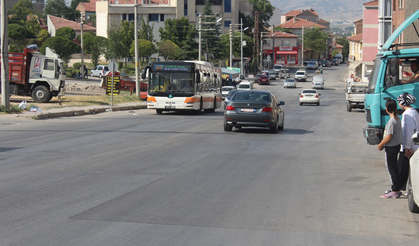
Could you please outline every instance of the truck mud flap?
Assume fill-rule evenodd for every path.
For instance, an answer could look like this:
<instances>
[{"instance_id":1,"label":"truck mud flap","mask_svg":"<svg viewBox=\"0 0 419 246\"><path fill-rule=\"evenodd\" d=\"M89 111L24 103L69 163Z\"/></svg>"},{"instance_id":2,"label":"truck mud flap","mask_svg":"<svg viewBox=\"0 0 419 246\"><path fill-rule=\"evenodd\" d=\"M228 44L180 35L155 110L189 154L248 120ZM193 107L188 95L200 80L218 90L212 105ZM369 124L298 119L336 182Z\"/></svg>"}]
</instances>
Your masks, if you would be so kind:
<instances>
[{"instance_id":1,"label":"truck mud flap","mask_svg":"<svg viewBox=\"0 0 419 246\"><path fill-rule=\"evenodd\" d=\"M367 144L372 145L378 145L381 141L383 136L382 131L382 129L374 128L372 128L368 126L367 126L363 128L363 134L367 141Z\"/></svg>"}]
</instances>

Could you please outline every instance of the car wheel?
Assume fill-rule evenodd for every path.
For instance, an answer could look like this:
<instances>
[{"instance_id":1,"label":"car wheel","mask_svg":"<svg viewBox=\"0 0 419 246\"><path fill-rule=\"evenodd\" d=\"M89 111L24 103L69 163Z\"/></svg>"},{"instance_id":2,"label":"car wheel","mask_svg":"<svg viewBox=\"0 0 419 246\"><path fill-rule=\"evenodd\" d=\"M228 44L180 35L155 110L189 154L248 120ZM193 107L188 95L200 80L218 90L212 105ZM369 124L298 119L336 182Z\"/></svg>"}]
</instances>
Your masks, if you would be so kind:
<instances>
[{"instance_id":1,"label":"car wheel","mask_svg":"<svg viewBox=\"0 0 419 246\"><path fill-rule=\"evenodd\" d=\"M302 106L304 104L300 102L300 106Z\"/></svg>"},{"instance_id":2,"label":"car wheel","mask_svg":"<svg viewBox=\"0 0 419 246\"><path fill-rule=\"evenodd\" d=\"M224 121L224 131L232 131L232 129L233 127L228 125L226 121Z\"/></svg>"},{"instance_id":3,"label":"car wheel","mask_svg":"<svg viewBox=\"0 0 419 246\"><path fill-rule=\"evenodd\" d=\"M317 105L318 107L320 104L320 102L318 102Z\"/></svg>"},{"instance_id":4,"label":"car wheel","mask_svg":"<svg viewBox=\"0 0 419 246\"><path fill-rule=\"evenodd\" d=\"M350 112L351 112L351 105L348 101L347 103L347 111Z\"/></svg>"},{"instance_id":5,"label":"car wheel","mask_svg":"<svg viewBox=\"0 0 419 246\"><path fill-rule=\"evenodd\" d=\"M160 109L156 109L156 113L158 114L162 114L163 111Z\"/></svg>"},{"instance_id":6,"label":"car wheel","mask_svg":"<svg viewBox=\"0 0 419 246\"><path fill-rule=\"evenodd\" d=\"M409 174L408 187L408 203L409 211L411 211L413 213L419 213L419 208L417 204L415 203L414 199L413 192L410 179L410 175Z\"/></svg>"},{"instance_id":7,"label":"car wheel","mask_svg":"<svg viewBox=\"0 0 419 246\"><path fill-rule=\"evenodd\" d=\"M102 78L103 76L101 72L99 75L99 78Z\"/></svg>"}]
</instances>

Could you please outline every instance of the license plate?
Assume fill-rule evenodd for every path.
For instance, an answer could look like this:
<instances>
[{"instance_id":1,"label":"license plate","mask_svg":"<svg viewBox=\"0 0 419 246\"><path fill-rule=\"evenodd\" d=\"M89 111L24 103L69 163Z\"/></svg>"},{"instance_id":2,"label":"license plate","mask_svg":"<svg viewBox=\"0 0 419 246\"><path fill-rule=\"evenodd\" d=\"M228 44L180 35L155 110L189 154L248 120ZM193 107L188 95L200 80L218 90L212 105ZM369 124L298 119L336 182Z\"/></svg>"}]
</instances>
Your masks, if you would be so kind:
<instances>
[{"instance_id":1,"label":"license plate","mask_svg":"<svg viewBox=\"0 0 419 246\"><path fill-rule=\"evenodd\" d=\"M253 112L256 110L252 109L245 108L240 111L244 112Z\"/></svg>"},{"instance_id":2,"label":"license plate","mask_svg":"<svg viewBox=\"0 0 419 246\"><path fill-rule=\"evenodd\" d=\"M176 108L176 106L170 106L172 105L168 106L165 106L165 108Z\"/></svg>"}]
</instances>

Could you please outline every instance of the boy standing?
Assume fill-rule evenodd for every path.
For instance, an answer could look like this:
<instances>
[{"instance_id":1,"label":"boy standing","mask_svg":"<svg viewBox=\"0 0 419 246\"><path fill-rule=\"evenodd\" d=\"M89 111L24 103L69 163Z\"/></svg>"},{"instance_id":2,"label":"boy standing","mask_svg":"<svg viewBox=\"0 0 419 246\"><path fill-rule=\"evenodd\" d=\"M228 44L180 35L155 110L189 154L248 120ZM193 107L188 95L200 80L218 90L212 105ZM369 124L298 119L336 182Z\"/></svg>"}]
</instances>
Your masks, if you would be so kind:
<instances>
[{"instance_id":1,"label":"boy standing","mask_svg":"<svg viewBox=\"0 0 419 246\"><path fill-rule=\"evenodd\" d=\"M400 198L400 190L403 186L401 178L399 173L397 164L398 160L398 155L400 151L400 146L403 142L403 136L400 118L397 115L397 105L396 100L390 99L385 104L386 108L386 112L390 115L390 119L387 123L385 128L383 140L378 144L378 150L381 151L385 148L386 156L386 165L390 176L391 186L391 192L387 194L382 195L381 198Z\"/></svg>"}]
</instances>

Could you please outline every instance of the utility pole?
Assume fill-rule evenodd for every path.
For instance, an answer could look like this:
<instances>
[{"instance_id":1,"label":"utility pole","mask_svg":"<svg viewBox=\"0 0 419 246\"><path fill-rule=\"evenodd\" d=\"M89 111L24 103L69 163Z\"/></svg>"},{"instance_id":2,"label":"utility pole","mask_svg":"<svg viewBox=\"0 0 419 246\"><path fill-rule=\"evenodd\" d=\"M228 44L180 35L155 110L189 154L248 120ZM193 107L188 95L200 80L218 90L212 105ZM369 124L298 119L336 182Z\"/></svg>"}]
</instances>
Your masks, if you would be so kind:
<instances>
[{"instance_id":1,"label":"utility pole","mask_svg":"<svg viewBox=\"0 0 419 246\"><path fill-rule=\"evenodd\" d=\"M81 42L81 77L83 81L84 79L84 72L85 74L84 67L84 58L83 41L83 20L84 14L82 14L81 17L81 23L80 21L81 29L81 36L80 34Z\"/></svg>"},{"instance_id":2,"label":"utility pole","mask_svg":"<svg viewBox=\"0 0 419 246\"><path fill-rule=\"evenodd\" d=\"M256 11L255 16L256 20L255 21L255 28L254 35L255 43L254 52L256 49L256 52L254 58L257 60L259 56L259 40L258 36L259 32L258 28L259 24L259 13L260 12Z\"/></svg>"},{"instance_id":3,"label":"utility pole","mask_svg":"<svg viewBox=\"0 0 419 246\"><path fill-rule=\"evenodd\" d=\"M276 57L275 52L275 34L274 25L272 25L272 70L275 63L275 55Z\"/></svg>"},{"instance_id":4,"label":"utility pole","mask_svg":"<svg viewBox=\"0 0 419 246\"><path fill-rule=\"evenodd\" d=\"M138 43L138 7L137 0L136 3L134 5L134 22L135 28L134 32L135 52L135 67L136 85L136 96L140 97L140 91L139 72L139 64Z\"/></svg>"},{"instance_id":5,"label":"utility pole","mask_svg":"<svg viewBox=\"0 0 419 246\"><path fill-rule=\"evenodd\" d=\"M232 43L233 39L233 24L231 24L229 25L230 41L230 63L229 65L232 69L233 65L232 58L233 54L232 53L233 49L232 45L233 47Z\"/></svg>"},{"instance_id":6,"label":"utility pole","mask_svg":"<svg viewBox=\"0 0 419 246\"><path fill-rule=\"evenodd\" d=\"M7 109L8 110L10 109L9 90L9 73L8 50L8 44L7 15L7 10L5 0L1 0L1 82L2 80L1 87L1 105Z\"/></svg>"},{"instance_id":7,"label":"utility pole","mask_svg":"<svg viewBox=\"0 0 419 246\"><path fill-rule=\"evenodd\" d=\"M302 37L301 35L302 39L301 37L302 44L301 59L301 65L304 65L304 25L302 25Z\"/></svg>"}]
</instances>

